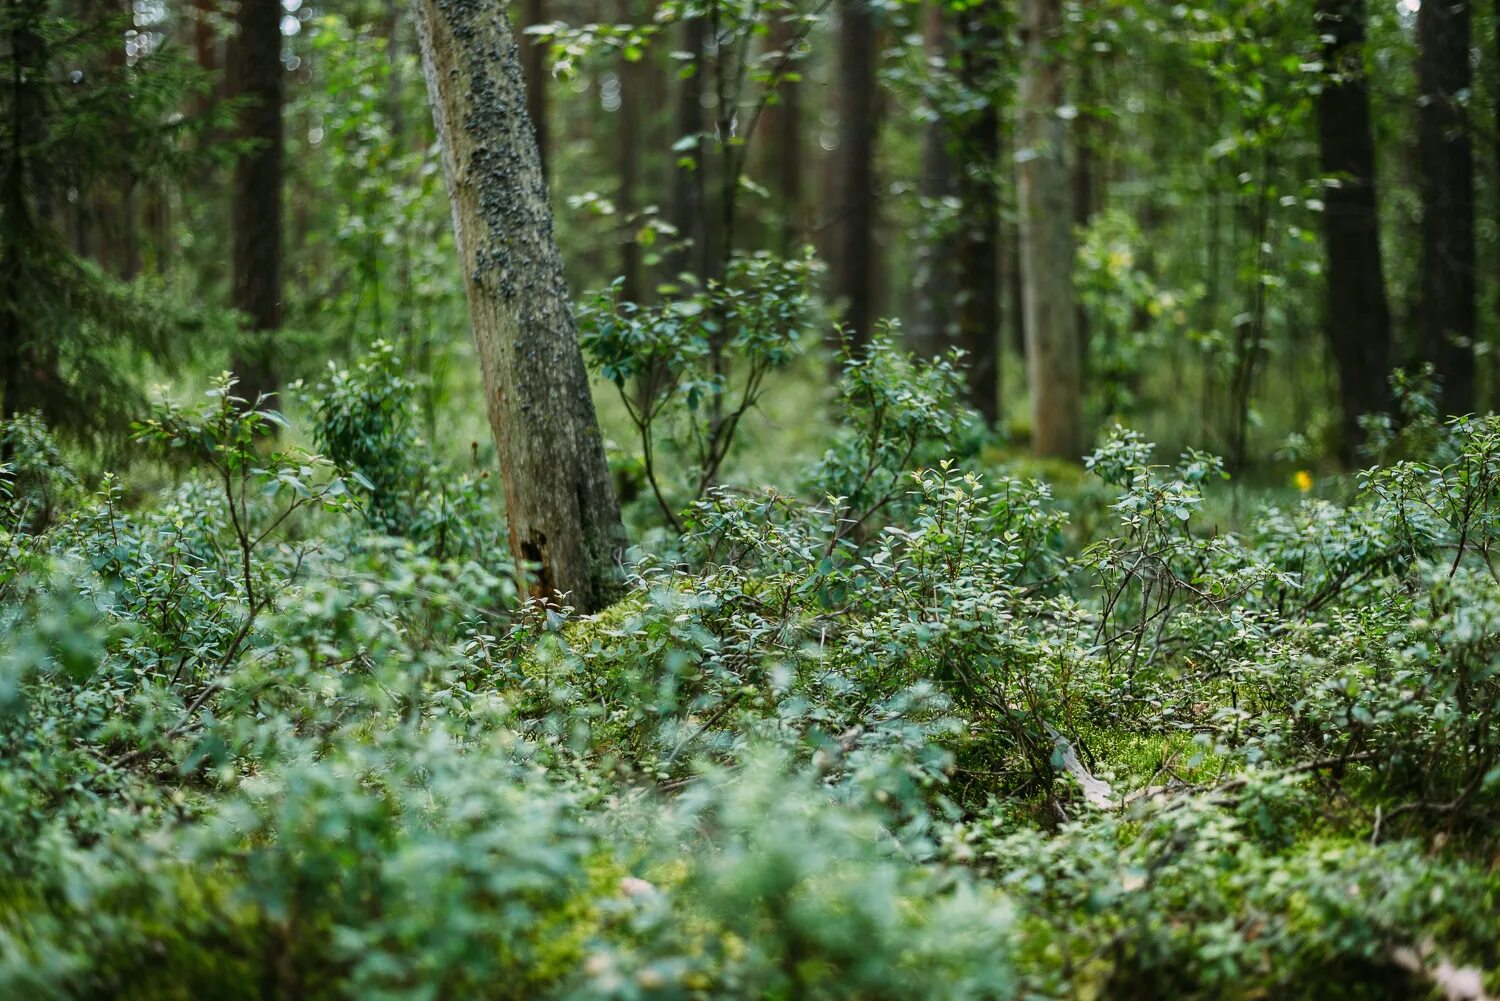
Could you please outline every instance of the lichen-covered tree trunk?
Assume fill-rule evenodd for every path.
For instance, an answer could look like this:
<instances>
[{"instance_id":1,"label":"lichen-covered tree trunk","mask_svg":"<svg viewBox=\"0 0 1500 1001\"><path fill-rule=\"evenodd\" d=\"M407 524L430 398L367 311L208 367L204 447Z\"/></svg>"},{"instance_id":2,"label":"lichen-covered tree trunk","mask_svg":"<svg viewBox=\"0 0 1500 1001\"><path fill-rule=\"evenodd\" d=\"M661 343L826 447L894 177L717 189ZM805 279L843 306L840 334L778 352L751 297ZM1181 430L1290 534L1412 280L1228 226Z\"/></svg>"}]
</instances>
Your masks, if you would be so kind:
<instances>
[{"instance_id":1,"label":"lichen-covered tree trunk","mask_svg":"<svg viewBox=\"0 0 1500 1001\"><path fill-rule=\"evenodd\" d=\"M1043 456L1077 459L1083 447L1080 350L1073 280L1074 259L1072 191L1065 156L1067 140L1062 109L1064 104L1061 0L1022 0L1024 54L1020 93L1022 131L1018 155L1018 189L1023 267L1023 290L1034 453Z\"/></svg>"},{"instance_id":2,"label":"lichen-covered tree trunk","mask_svg":"<svg viewBox=\"0 0 1500 1001\"><path fill-rule=\"evenodd\" d=\"M501 462L512 550L516 559L533 564L532 594L549 598L562 593L580 611L596 611L614 595L623 531L569 303L534 132L529 119L517 44L500 0L412 0L431 105L441 139L458 243L490 419Z\"/></svg>"}]
</instances>

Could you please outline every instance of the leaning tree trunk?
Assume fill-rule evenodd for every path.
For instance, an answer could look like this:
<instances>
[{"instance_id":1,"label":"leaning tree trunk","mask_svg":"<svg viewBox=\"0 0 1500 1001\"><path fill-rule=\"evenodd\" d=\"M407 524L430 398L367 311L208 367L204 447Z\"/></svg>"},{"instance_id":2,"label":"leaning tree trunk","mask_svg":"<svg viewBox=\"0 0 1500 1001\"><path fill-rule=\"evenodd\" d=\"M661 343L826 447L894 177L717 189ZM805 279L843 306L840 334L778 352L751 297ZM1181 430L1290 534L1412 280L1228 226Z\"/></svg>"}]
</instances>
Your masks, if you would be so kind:
<instances>
[{"instance_id":1,"label":"leaning tree trunk","mask_svg":"<svg viewBox=\"0 0 1500 1001\"><path fill-rule=\"evenodd\" d=\"M513 556L536 569L531 592L544 599L566 594L574 607L588 613L606 605L615 592L623 529L570 308L535 136L528 114L517 44L500 0L414 0L414 11L431 105L442 145L457 238L490 419L500 457Z\"/></svg>"},{"instance_id":2,"label":"leaning tree trunk","mask_svg":"<svg viewBox=\"0 0 1500 1001\"><path fill-rule=\"evenodd\" d=\"M1391 352L1391 325L1383 276L1375 183L1375 156L1364 54L1366 16L1364 0L1318 0L1319 32L1325 39L1324 62L1329 75L1318 97L1319 132L1322 170L1326 178L1324 228L1328 259L1326 326L1338 376L1341 417L1341 457L1347 465L1354 461L1362 436L1359 416L1387 409L1386 381Z\"/></svg>"},{"instance_id":3,"label":"leaning tree trunk","mask_svg":"<svg viewBox=\"0 0 1500 1001\"><path fill-rule=\"evenodd\" d=\"M1419 140L1423 246L1421 275L1421 335L1424 353L1434 364L1441 383L1441 403L1447 413L1469 413L1475 408L1475 263L1474 194L1472 138L1463 98L1470 85L1471 4L1462 0L1426 0L1419 9L1417 25L1419 48Z\"/></svg>"},{"instance_id":4,"label":"leaning tree trunk","mask_svg":"<svg viewBox=\"0 0 1500 1001\"><path fill-rule=\"evenodd\" d=\"M1070 177L1065 160L1067 137L1059 110L1063 105L1063 62L1061 48L1061 0L1022 0L1024 62L1020 84L1021 140L1017 156L1023 275L1023 292L1034 453L1043 456L1077 459L1083 447L1080 353L1073 279L1074 255Z\"/></svg>"}]
</instances>

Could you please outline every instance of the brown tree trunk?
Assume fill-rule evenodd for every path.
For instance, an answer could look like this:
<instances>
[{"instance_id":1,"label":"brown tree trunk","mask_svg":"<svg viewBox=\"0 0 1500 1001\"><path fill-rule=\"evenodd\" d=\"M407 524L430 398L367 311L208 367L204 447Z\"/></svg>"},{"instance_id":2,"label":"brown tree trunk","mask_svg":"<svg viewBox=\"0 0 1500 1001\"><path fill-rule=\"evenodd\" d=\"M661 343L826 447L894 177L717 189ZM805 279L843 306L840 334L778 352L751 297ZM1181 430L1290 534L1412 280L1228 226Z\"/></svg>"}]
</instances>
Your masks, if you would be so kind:
<instances>
[{"instance_id":1,"label":"brown tree trunk","mask_svg":"<svg viewBox=\"0 0 1500 1001\"><path fill-rule=\"evenodd\" d=\"M686 271L702 276L709 270L704 197L704 172L706 168L706 146L704 141L703 88L705 69L704 47L707 35L702 17L691 17L682 22L682 48L690 57L694 72L678 80L676 116L668 220L678 231L679 246L667 258L672 277Z\"/></svg>"},{"instance_id":2,"label":"brown tree trunk","mask_svg":"<svg viewBox=\"0 0 1500 1001\"><path fill-rule=\"evenodd\" d=\"M968 112L959 124L958 147L961 165L958 174L961 225L958 236L958 287L956 296L958 344L966 353L968 400L990 425L997 420L999 409L1000 290L998 284L1000 206L995 177L1000 151L999 114L989 99L982 108ZM960 76L968 91L993 93L998 51L1003 42L996 22L998 5L985 3L968 8L963 15L963 39L960 54Z\"/></svg>"},{"instance_id":3,"label":"brown tree trunk","mask_svg":"<svg viewBox=\"0 0 1500 1001\"><path fill-rule=\"evenodd\" d=\"M844 324L854 345L867 343L877 314L874 277L876 272L874 240L876 212L874 161L877 132L877 33L875 20L867 0L836 0L839 15L837 73L838 147L830 178L830 190L825 200L831 214L827 226L829 232L828 257L833 297L841 304Z\"/></svg>"},{"instance_id":4,"label":"brown tree trunk","mask_svg":"<svg viewBox=\"0 0 1500 1001\"><path fill-rule=\"evenodd\" d=\"M641 122L643 102L645 98L644 63L640 58L633 62L622 56L618 66L620 93L616 135L619 164L619 176L616 201L621 220L620 268L623 281L621 295L627 301L638 302L642 299L641 248L636 239L635 216L639 209L639 177L640 157L643 140ZM622 23L635 23L637 19L635 0L619 0L619 12Z\"/></svg>"},{"instance_id":5,"label":"brown tree trunk","mask_svg":"<svg viewBox=\"0 0 1500 1001\"><path fill-rule=\"evenodd\" d=\"M1353 462L1363 437L1358 419L1361 414L1383 411L1388 405L1387 378L1391 353L1391 327L1382 266L1375 180L1375 156L1364 57L1366 15L1365 0L1318 0L1318 32L1325 40L1324 63L1328 74L1318 99L1321 168L1325 176L1324 230L1328 259L1326 328L1337 371L1341 417L1340 456L1347 465Z\"/></svg>"},{"instance_id":6,"label":"brown tree trunk","mask_svg":"<svg viewBox=\"0 0 1500 1001\"><path fill-rule=\"evenodd\" d=\"M457 238L490 420L500 457L513 557L536 570L530 593L549 599L562 595L583 613L602 609L616 593L623 529L572 315L536 140L525 109L523 74L517 46L501 0L473 0L459 5L440 0L413 0L429 97L442 146Z\"/></svg>"},{"instance_id":7,"label":"brown tree trunk","mask_svg":"<svg viewBox=\"0 0 1500 1001\"><path fill-rule=\"evenodd\" d=\"M281 327L283 307L283 115L284 68L282 63L280 23L283 11L280 0L241 0L238 20L239 32L235 47L237 96L246 100L240 119L240 137L256 144L239 154L235 168L233 210L233 307L245 315L249 328L234 353L230 366L240 380L237 392L253 404L261 395L274 393L278 386L271 333Z\"/></svg>"},{"instance_id":8,"label":"brown tree trunk","mask_svg":"<svg viewBox=\"0 0 1500 1001\"><path fill-rule=\"evenodd\" d=\"M1066 156L1067 138L1063 120L1057 112L1064 102L1064 65L1061 55L1061 0L1022 0L1023 70L1020 83L1021 131L1018 154L1018 191L1023 267L1023 287L1033 446L1035 454L1077 460L1083 448L1080 354L1073 277L1075 249L1071 229L1074 217Z\"/></svg>"},{"instance_id":9,"label":"brown tree trunk","mask_svg":"<svg viewBox=\"0 0 1500 1001\"><path fill-rule=\"evenodd\" d=\"M1472 139L1462 97L1470 86L1471 0L1424 0L1418 12L1420 185L1423 235L1420 332L1425 356L1433 363L1440 380L1442 406L1447 413L1469 414L1475 407L1475 247Z\"/></svg>"},{"instance_id":10,"label":"brown tree trunk","mask_svg":"<svg viewBox=\"0 0 1500 1001\"><path fill-rule=\"evenodd\" d=\"M780 224L776 239L780 252L787 257L796 254L806 238L807 226L803 201L801 87L797 81L779 80L775 87L776 102L767 106L760 127L764 136L759 158L769 187L781 209ZM796 27L790 12L773 19L767 43L771 51L785 53L796 41ZM785 64L788 72L794 72L798 64L788 58Z\"/></svg>"},{"instance_id":11,"label":"brown tree trunk","mask_svg":"<svg viewBox=\"0 0 1500 1001\"><path fill-rule=\"evenodd\" d=\"M923 213L938 219L939 225L930 230L930 237L917 249L916 300L913 321L908 332L909 346L920 354L931 357L939 356L954 344L955 338L953 313L954 285L953 265L956 255L952 227L940 213ZM924 129L922 167L917 190L924 204L937 204L956 195L954 163L949 147L952 140L951 124L940 105L929 109L931 119ZM945 67L948 62L950 43L944 4L931 0L924 6L924 53L929 66Z\"/></svg>"},{"instance_id":12,"label":"brown tree trunk","mask_svg":"<svg viewBox=\"0 0 1500 1001\"><path fill-rule=\"evenodd\" d=\"M520 32L518 39L524 79L526 108L531 122L544 178L548 176L550 170L549 125L547 94L546 46L525 32L525 28L546 23L545 0L522 0Z\"/></svg>"}]
</instances>

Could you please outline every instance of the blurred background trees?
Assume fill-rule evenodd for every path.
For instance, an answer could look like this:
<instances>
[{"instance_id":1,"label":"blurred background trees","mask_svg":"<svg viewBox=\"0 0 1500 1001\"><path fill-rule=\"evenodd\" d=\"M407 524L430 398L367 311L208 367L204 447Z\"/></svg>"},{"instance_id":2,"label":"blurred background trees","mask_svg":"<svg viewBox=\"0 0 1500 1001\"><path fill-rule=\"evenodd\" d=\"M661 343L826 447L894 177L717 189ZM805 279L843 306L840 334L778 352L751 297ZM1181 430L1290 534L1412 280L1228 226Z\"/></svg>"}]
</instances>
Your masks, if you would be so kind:
<instances>
[{"instance_id":1,"label":"blurred background trees","mask_svg":"<svg viewBox=\"0 0 1500 1001\"><path fill-rule=\"evenodd\" d=\"M825 317L858 345L892 319L907 346L926 356L962 348L969 400L1004 446L1075 459L1117 418L1167 443L1217 449L1237 468L1271 464L1291 440L1332 464L1360 462L1361 415L1385 407L1390 370L1431 362L1448 411L1491 408L1500 389L1491 348L1500 332L1499 50L1492 7L1441 0L1205 0L1169 6L1137 0L775 0L531 0L511 12L521 36L527 104L542 152L571 293L582 298L621 279L620 297L634 303L708 304L709 380L724 378L733 348L708 286L731 275L737 255L818 249ZM38 409L86 434L115 422L109 403L158 378L198 380L229 364L249 395L295 383L383 338L400 351L431 433L448 413L482 412L447 202L408 11L387 0L141 0L129 6L5 0L0 138L4 175L0 326L5 411ZM827 369L794 365L782 390L815 399ZM454 453L468 451L481 417L449 422Z\"/></svg>"}]
</instances>

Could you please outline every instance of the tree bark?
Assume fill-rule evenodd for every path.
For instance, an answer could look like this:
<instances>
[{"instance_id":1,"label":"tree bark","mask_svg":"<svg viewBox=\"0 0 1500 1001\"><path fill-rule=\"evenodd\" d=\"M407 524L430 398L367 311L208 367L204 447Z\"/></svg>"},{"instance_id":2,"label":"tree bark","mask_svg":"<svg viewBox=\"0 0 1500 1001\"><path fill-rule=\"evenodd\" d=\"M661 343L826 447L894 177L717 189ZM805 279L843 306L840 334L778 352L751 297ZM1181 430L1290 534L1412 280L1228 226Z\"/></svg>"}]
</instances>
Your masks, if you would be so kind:
<instances>
[{"instance_id":1,"label":"tree bark","mask_svg":"<svg viewBox=\"0 0 1500 1001\"><path fill-rule=\"evenodd\" d=\"M1433 363L1441 383L1441 404L1448 413L1468 414L1475 408L1475 243L1472 139L1461 95L1470 88L1471 0L1425 0L1419 9L1417 23L1418 46L1420 191L1422 208L1421 320L1420 331L1425 357Z\"/></svg>"},{"instance_id":2,"label":"tree bark","mask_svg":"<svg viewBox=\"0 0 1500 1001\"><path fill-rule=\"evenodd\" d=\"M240 380L237 392L253 404L260 395L274 393L278 385L270 333L281 327L283 307L283 114L284 70L281 58L281 19L283 11L280 0L241 0L238 18L239 31L236 46L238 96L247 100L240 117L240 137L255 144L238 155L234 177L232 305L248 319L249 333L237 347L230 366Z\"/></svg>"},{"instance_id":3,"label":"tree bark","mask_svg":"<svg viewBox=\"0 0 1500 1001\"><path fill-rule=\"evenodd\" d=\"M980 108L967 112L960 123L958 142L960 161L958 179L961 210L958 252L957 330L959 346L966 352L968 402L993 426L999 412L1000 289L998 283L1000 207L995 175L1000 153L999 114L992 101L987 99ZM992 79L997 67L996 55L1003 44L993 3L968 7L963 16L963 39L960 54L960 76L967 90L993 94Z\"/></svg>"},{"instance_id":4,"label":"tree bark","mask_svg":"<svg viewBox=\"0 0 1500 1001\"><path fill-rule=\"evenodd\" d=\"M1383 411L1388 407L1387 376L1391 358L1391 325L1382 266L1377 205L1375 153L1364 52L1366 32L1365 0L1318 0L1318 31L1324 38L1325 81L1318 99L1319 138L1324 185L1324 232L1328 261L1326 330L1337 371L1341 417L1340 457L1352 465L1363 438L1358 418L1363 414Z\"/></svg>"},{"instance_id":5,"label":"tree bark","mask_svg":"<svg viewBox=\"0 0 1500 1001\"><path fill-rule=\"evenodd\" d=\"M705 24L701 17L691 17L682 22L682 48L690 57L691 73L678 80L677 103L668 220L677 230L678 247L668 256L668 265L673 277L685 271L701 276L709 272L709 250L707 246L704 175L706 168L706 145L704 141L703 84L705 66L704 49L706 38ZM678 149L676 143L687 143L686 148Z\"/></svg>"},{"instance_id":6,"label":"tree bark","mask_svg":"<svg viewBox=\"0 0 1500 1001\"><path fill-rule=\"evenodd\" d=\"M635 216L639 209L639 176L640 156L643 143L641 113L645 97L644 76L646 65L640 58L633 62L621 55L617 70L620 89L616 139L617 143L619 173L616 202L621 221L620 266L623 281L621 294L624 301L641 302L643 290L641 267L641 248L636 239ZM619 0L619 12L622 23L636 23L637 17L634 0Z\"/></svg>"},{"instance_id":7,"label":"tree bark","mask_svg":"<svg viewBox=\"0 0 1500 1001\"><path fill-rule=\"evenodd\" d=\"M1075 250L1071 228L1074 217L1066 158L1067 138L1063 120L1057 112L1064 102L1064 67L1059 39L1061 32L1061 0L1022 0L1023 70L1020 82L1021 140L1018 152L1018 191L1023 267L1023 289L1033 449L1037 455L1077 459L1083 448L1080 355L1073 276Z\"/></svg>"},{"instance_id":8,"label":"tree bark","mask_svg":"<svg viewBox=\"0 0 1500 1001\"><path fill-rule=\"evenodd\" d=\"M936 357L946 351L956 341L953 316L955 242L952 229L941 213L936 213L940 225L928 229L929 238L917 249L917 260L915 317L907 335L911 348L923 356ZM931 119L924 129L922 167L918 190L924 203L938 203L956 196L955 167L949 148L952 137L952 123L941 104L929 109ZM950 36L944 4L930 0L924 7L924 53L927 64L936 73L945 73L949 58Z\"/></svg>"},{"instance_id":9,"label":"tree bark","mask_svg":"<svg viewBox=\"0 0 1500 1001\"><path fill-rule=\"evenodd\" d=\"M525 34L525 28L546 23L545 0L522 0L521 31L518 40L523 70L526 106L533 130L544 179L548 176L550 169L550 138L546 78L546 46L532 36Z\"/></svg>"},{"instance_id":10,"label":"tree bark","mask_svg":"<svg viewBox=\"0 0 1500 1001\"><path fill-rule=\"evenodd\" d=\"M868 341L876 318L874 233L876 214L874 160L877 131L876 22L867 0L837 0L839 15L837 71L838 148L831 178L831 190L825 200L832 214L828 225L830 239L828 255L833 297L842 304L843 320L853 344L862 345Z\"/></svg>"},{"instance_id":11,"label":"tree bark","mask_svg":"<svg viewBox=\"0 0 1500 1001\"><path fill-rule=\"evenodd\" d=\"M573 320L535 135L528 117L518 47L500 0L413 0L429 97L442 146L457 238L490 420L500 457L513 557L536 567L530 593L548 599L563 595L583 613L601 609L615 596L623 529Z\"/></svg>"},{"instance_id":12,"label":"tree bark","mask_svg":"<svg viewBox=\"0 0 1500 1001\"><path fill-rule=\"evenodd\" d=\"M778 80L775 88L776 102L767 106L761 128L768 141L762 144L759 158L764 168L768 185L782 208L777 244L782 254L789 257L798 253L806 236L805 209L803 203L801 85L795 80ZM767 44L772 51L785 53L796 41L796 31L791 12L775 17L770 28ZM796 71L799 64L789 59L786 64L789 71Z\"/></svg>"}]
</instances>

